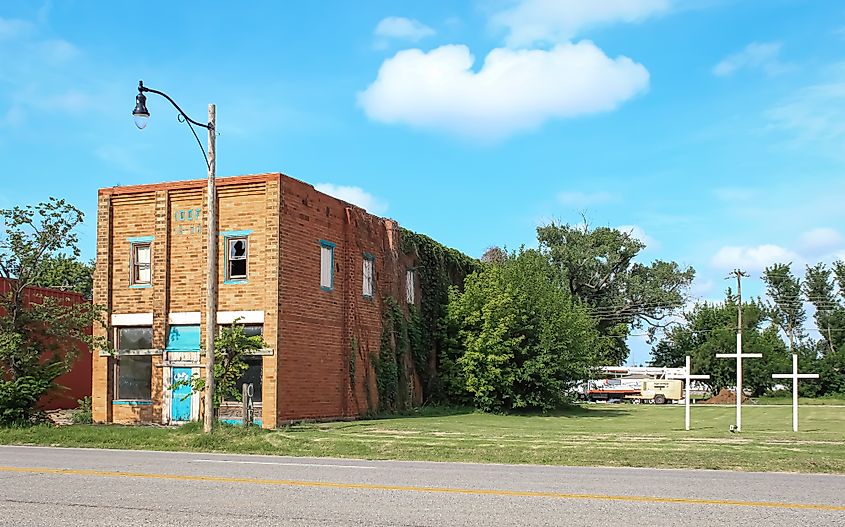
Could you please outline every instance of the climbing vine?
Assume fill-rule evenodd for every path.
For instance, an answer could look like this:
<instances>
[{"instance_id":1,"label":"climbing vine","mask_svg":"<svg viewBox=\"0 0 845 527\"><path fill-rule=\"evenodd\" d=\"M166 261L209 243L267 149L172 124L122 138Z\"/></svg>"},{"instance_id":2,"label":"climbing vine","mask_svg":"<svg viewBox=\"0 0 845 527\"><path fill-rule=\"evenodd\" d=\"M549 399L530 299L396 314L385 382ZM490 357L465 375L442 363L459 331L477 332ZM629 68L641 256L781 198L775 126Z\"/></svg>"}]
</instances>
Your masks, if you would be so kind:
<instances>
[{"instance_id":1,"label":"climbing vine","mask_svg":"<svg viewBox=\"0 0 845 527\"><path fill-rule=\"evenodd\" d=\"M480 265L479 261L439 243L427 236L402 229L402 252L416 257L416 270L422 293L419 311L414 307L410 307L408 317L409 335L414 366L423 386L423 399L428 400L442 400L443 396L437 375L437 367L440 361L440 355L446 348L447 337L445 319L450 287L456 287L461 289L466 276L479 269Z\"/></svg>"}]
</instances>

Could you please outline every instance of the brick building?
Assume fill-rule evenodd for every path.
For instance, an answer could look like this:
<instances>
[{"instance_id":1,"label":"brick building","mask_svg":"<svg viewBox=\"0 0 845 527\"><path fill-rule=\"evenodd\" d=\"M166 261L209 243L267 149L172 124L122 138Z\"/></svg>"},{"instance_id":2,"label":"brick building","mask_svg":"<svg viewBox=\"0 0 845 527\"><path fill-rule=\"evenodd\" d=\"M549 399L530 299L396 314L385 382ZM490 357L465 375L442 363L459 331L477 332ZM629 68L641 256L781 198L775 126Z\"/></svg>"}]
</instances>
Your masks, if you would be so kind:
<instances>
[{"instance_id":1,"label":"brick building","mask_svg":"<svg viewBox=\"0 0 845 527\"><path fill-rule=\"evenodd\" d=\"M399 227L395 222L368 214L365 210L319 192L310 185L278 173L218 178L218 326L240 320L250 334L260 334L269 347L250 357L243 382L252 382L256 390L256 416L267 429L289 420L356 417L377 405L377 389L370 360L380 346L382 298L389 295L402 303L419 301L419 286L415 277L414 258L399 251ZM174 392L170 383L187 375L204 375L201 347L209 323L205 319L206 265L206 180L197 180L101 189L98 198L97 254L93 301L108 307L109 326L94 330L108 337L115 351L95 353L93 368L93 408L95 421L173 423L199 418L200 395ZM234 401L223 409L239 418Z\"/></svg>"},{"instance_id":2,"label":"brick building","mask_svg":"<svg viewBox=\"0 0 845 527\"><path fill-rule=\"evenodd\" d=\"M75 346L74 352L77 356L68 372L56 378L54 383L58 386L46 394L39 400L38 407L44 410L67 409L73 409L79 405L78 400L91 395L92 383L92 358L87 345L78 341L67 346ZM68 307L89 302L82 294L58 289L34 286L27 286L23 292L23 305L39 304L48 299L52 299L60 305ZM13 280L0 277L0 296L11 294L14 286ZM61 352L72 349L63 347Z\"/></svg>"}]
</instances>

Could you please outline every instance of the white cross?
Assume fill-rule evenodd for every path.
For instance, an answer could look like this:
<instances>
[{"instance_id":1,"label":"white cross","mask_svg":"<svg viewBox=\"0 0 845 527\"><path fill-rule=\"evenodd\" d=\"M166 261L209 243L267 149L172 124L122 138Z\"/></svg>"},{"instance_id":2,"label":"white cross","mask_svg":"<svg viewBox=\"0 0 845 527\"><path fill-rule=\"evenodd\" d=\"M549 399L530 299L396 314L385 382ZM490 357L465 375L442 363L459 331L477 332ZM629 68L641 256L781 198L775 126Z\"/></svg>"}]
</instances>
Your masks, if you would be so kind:
<instances>
[{"instance_id":1,"label":"white cross","mask_svg":"<svg viewBox=\"0 0 845 527\"><path fill-rule=\"evenodd\" d=\"M690 431L690 394L691 380L703 380L710 379L710 375L691 375L691 360L689 354L686 357L686 365L683 375L671 375L668 377L675 379L684 379L685 383L685 430Z\"/></svg>"},{"instance_id":2,"label":"white cross","mask_svg":"<svg viewBox=\"0 0 845 527\"><path fill-rule=\"evenodd\" d=\"M798 379L815 379L819 378L819 374L798 374L798 355L793 353L792 358L793 366L791 374L773 374L772 377L776 379L792 379L793 383L793 431L798 432Z\"/></svg>"},{"instance_id":3,"label":"white cross","mask_svg":"<svg viewBox=\"0 0 845 527\"><path fill-rule=\"evenodd\" d=\"M736 391L736 432L740 432L742 424L741 413L742 403L742 358L762 358L762 353L752 353L744 354L741 352L742 348L741 332L737 332L737 353L716 354L716 358L736 358L737 364L736 370L737 374Z\"/></svg>"}]
</instances>

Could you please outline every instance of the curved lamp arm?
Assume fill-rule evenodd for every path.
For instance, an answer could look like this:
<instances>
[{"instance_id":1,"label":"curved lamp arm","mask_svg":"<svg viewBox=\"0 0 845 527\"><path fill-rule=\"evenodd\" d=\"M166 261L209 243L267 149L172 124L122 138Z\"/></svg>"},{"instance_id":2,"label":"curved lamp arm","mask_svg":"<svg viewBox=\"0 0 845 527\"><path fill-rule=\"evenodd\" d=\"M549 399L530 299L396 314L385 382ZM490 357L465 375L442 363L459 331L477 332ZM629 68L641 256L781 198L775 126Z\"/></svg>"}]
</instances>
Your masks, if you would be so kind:
<instances>
[{"instance_id":1,"label":"curved lamp arm","mask_svg":"<svg viewBox=\"0 0 845 527\"><path fill-rule=\"evenodd\" d=\"M146 110L145 103L146 97L142 94L146 92L157 94L163 97L172 104L172 105L179 113L178 117L179 121L187 123L193 134L201 150L206 162L206 165L210 167L206 151L202 144L193 126L198 126L206 129L213 133L215 131L213 123L202 123L190 118L173 99L164 92L143 86L143 81L139 81L138 91L139 93L138 103L144 106L143 110L148 114Z\"/></svg>"}]
</instances>

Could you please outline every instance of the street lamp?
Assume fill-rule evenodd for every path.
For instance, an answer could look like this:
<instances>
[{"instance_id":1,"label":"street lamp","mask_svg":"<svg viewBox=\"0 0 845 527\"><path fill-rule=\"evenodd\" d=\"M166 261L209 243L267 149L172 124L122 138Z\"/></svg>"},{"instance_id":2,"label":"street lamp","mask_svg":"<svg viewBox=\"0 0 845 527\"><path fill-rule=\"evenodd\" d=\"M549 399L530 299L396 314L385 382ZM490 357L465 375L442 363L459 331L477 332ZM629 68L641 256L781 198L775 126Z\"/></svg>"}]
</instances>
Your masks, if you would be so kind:
<instances>
[{"instance_id":1,"label":"street lamp","mask_svg":"<svg viewBox=\"0 0 845 527\"><path fill-rule=\"evenodd\" d=\"M207 200L207 278L206 331L206 375L205 398L204 431L210 433L214 425L213 396L215 387L214 382L214 340L216 324L217 276L217 242L215 177L216 171L215 137L216 117L216 105L208 104L208 122L204 124L192 119L177 105L173 99L163 92L145 87L143 81L139 81L138 91L135 108L132 113L137 127L142 130L146 127L150 114L146 106L146 93L154 93L167 99L179 113L177 117L179 121L187 123L198 143L205 159L208 171ZM194 126L205 128L208 132L207 151L203 147Z\"/></svg>"}]
</instances>

